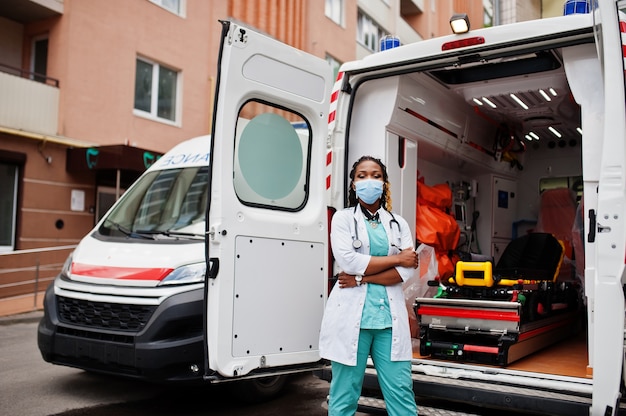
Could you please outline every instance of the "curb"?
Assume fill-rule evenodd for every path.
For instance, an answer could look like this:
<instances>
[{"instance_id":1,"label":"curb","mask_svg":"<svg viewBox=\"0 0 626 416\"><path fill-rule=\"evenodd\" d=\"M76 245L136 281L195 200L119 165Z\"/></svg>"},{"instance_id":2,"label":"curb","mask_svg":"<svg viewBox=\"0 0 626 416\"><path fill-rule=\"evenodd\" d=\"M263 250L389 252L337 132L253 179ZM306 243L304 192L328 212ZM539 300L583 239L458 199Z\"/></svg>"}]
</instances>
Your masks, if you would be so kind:
<instances>
[{"instance_id":1,"label":"curb","mask_svg":"<svg viewBox=\"0 0 626 416\"><path fill-rule=\"evenodd\" d=\"M0 317L0 326L4 326L16 324L21 323L32 323L39 322L43 316L43 311L35 311L31 312L13 315L5 316Z\"/></svg>"}]
</instances>

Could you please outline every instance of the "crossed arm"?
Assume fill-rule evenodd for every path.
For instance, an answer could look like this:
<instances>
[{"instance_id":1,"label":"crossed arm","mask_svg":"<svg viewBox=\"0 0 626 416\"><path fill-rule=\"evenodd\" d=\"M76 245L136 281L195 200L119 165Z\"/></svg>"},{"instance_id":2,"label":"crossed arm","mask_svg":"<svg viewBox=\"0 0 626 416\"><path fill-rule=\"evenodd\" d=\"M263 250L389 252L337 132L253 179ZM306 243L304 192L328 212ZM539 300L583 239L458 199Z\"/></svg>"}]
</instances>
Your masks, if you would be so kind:
<instances>
[{"instance_id":1,"label":"crossed arm","mask_svg":"<svg viewBox=\"0 0 626 416\"><path fill-rule=\"evenodd\" d=\"M383 285L393 285L402 282L402 278L396 269L397 266L416 268L418 267L418 257L415 251L411 248L402 250L399 254L387 256L371 256L370 260L363 276L362 283L373 283ZM338 276L338 283L342 288L355 287L356 285L355 275L351 275L341 271Z\"/></svg>"}]
</instances>

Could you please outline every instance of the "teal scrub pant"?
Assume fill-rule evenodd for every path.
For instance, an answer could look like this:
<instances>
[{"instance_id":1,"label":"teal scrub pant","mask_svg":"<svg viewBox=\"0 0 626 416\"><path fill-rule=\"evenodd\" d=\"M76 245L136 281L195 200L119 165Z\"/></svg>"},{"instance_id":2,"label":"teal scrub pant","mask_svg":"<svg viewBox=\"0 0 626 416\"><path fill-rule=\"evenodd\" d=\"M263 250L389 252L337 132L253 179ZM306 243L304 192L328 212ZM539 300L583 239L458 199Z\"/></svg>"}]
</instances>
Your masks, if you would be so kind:
<instances>
[{"instance_id":1,"label":"teal scrub pant","mask_svg":"<svg viewBox=\"0 0 626 416\"><path fill-rule=\"evenodd\" d=\"M417 415L417 408L414 395L410 361L390 361L392 339L391 328L378 330L368 329L360 329L359 341L356 366L350 366L332 361L332 375L329 398L329 416L352 416L356 413L358 402L361 392L368 356L371 355L377 372L378 380L385 402L388 416L412 416Z\"/></svg>"}]
</instances>

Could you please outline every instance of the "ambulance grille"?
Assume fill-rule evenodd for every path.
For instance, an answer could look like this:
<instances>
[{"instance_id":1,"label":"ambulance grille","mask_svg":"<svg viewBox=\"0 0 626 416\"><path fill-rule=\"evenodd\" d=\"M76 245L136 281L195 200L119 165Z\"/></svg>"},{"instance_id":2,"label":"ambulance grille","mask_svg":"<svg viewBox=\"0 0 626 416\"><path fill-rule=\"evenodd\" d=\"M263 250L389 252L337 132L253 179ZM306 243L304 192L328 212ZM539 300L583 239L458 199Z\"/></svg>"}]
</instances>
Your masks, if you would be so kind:
<instances>
[{"instance_id":1,"label":"ambulance grille","mask_svg":"<svg viewBox=\"0 0 626 416\"><path fill-rule=\"evenodd\" d=\"M57 305L60 321L64 323L96 329L101 329L138 332L145 327L156 307L148 305L136 305L95 302L90 301L57 296Z\"/></svg>"}]
</instances>

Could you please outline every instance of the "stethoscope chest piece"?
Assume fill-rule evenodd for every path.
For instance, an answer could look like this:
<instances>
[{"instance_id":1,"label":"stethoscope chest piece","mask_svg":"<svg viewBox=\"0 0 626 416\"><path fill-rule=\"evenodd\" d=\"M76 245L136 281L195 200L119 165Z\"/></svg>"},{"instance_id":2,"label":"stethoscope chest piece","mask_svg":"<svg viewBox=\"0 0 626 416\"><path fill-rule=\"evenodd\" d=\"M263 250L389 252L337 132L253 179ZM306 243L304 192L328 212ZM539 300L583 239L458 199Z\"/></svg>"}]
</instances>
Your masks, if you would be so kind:
<instances>
[{"instance_id":1,"label":"stethoscope chest piece","mask_svg":"<svg viewBox=\"0 0 626 416\"><path fill-rule=\"evenodd\" d=\"M361 247L362 247L362 242L358 238L354 240L353 239L352 246L353 244L353 248L358 249Z\"/></svg>"}]
</instances>

